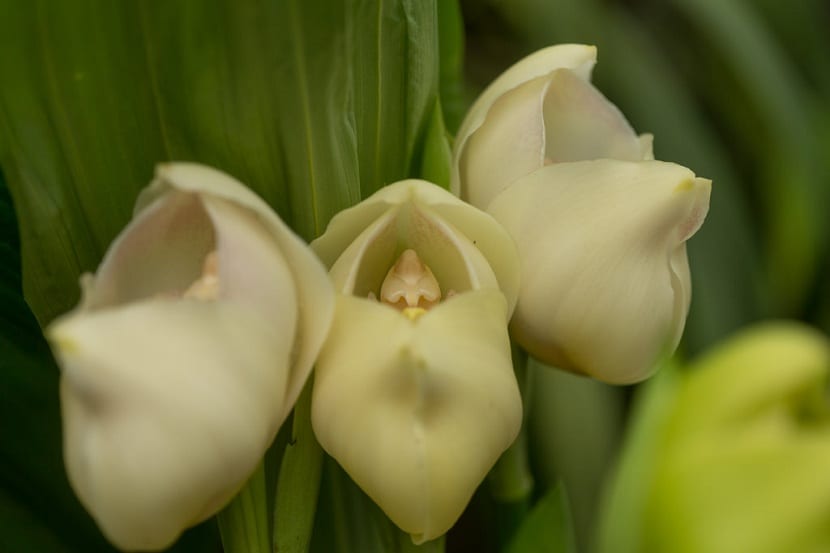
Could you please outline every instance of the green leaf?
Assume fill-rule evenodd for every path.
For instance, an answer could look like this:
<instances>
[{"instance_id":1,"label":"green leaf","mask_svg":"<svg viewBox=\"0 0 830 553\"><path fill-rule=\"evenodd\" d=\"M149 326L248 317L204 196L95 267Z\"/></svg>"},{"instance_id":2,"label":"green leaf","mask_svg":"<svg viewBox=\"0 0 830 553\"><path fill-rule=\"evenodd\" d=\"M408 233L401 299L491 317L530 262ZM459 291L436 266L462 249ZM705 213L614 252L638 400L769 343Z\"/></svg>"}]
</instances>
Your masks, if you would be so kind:
<instances>
[{"instance_id":1,"label":"green leaf","mask_svg":"<svg viewBox=\"0 0 830 553\"><path fill-rule=\"evenodd\" d=\"M451 174L452 155L449 140L445 126L440 102L436 102L429 124L424 143L423 156L419 173L420 177L449 190Z\"/></svg>"},{"instance_id":2,"label":"green leaf","mask_svg":"<svg viewBox=\"0 0 830 553\"><path fill-rule=\"evenodd\" d=\"M532 459L540 489L546 489L561 483L568 491L575 535L582 549L590 551L596 540L595 530L599 507L602 483L619 451L625 412L624 389L546 366L534 360L529 368L533 383L529 427Z\"/></svg>"},{"instance_id":3,"label":"green leaf","mask_svg":"<svg viewBox=\"0 0 830 553\"><path fill-rule=\"evenodd\" d=\"M0 19L8 24L0 50L0 68L7 84L0 88L0 164L5 168L21 221L26 297L42 324L71 307L78 299L77 278L81 272L94 270L108 244L128 220L136 193L151 180L155 163L166 160L193 160L218 167L246 183L274 207L301 236L308 240L320 234L333 214L386 184L413 174L438 90L438 35L436 1L382 0L353 3L323 0L246 3L229 1L112 3L105 0L38 0L0 5Z\"/></svg>"},{"instance_id":4,"label":"green leaf","mask_svg":"<svg viewBox=\"0 0 830 553\"><path fill-rule=\"evenodd\" d=\"M414 0L365 0L357 3L348 13L351 25L347 36L352 54L349 60L353 68L354 110L362 197L366 197L383 186L411 174L418 167L412 167L412 159L416 156L437 96L439 75L437 10L435 2Z\"/></svg>"},{"instance_id":5,"label":"green leaf","mask_svg":"<svg viewBox=\"0 0 830 553\"><path fill-rule=\"evenodd\" d=\"M732 124L740 128L735 134L748 142L759 154L755 162L762 166L759 181L763 188L763 201L769 223L767 231L769 246L767 264L776 312L786 314L797 312L803 306L816 272L816 258L827 249L828 227L825 206L830 199L820 149L815 138L820 132L809 106L823 103L821 96L813 96L796 70L757 13L742 0L723 2L719 0L673 0L674 4L692 24L699 36L705 36L713 51L713 57L723 64L722 73L709 86L714 91L721 90L721 81L735 80L736 85L728 95L720 95L718 111L725 120L734 112L736 101L752 106L749 115Z\"/></svg>"},{"instance_id":6,"label":"green leaf","mask_svg":"<svg viewBox=\"0 0 830 553\"><path fill-rule=\"evenodd\" d=\"M575 553L577 549L573 532L570 512L564 488L561 484L550 489L528 514L516 535L506 550L506 553Z\"/></svg>"},{"instance_id":7,"label":"green leaf","mask_svg":"<svg viewBox=\"0 0 830 553\"><path fill-rule=\"evenodd\" d=\"M271 549L271 542L269 534L269 520L267 511L268 505L266 487L266 478L262 462L234 498L217 516L223 547L224 553L269 553Z\"/></svg>"},{"instance_id":8,"label":"green leaf","mask_svg":"<svg viewBox=\"0 0 830 553\"><path fill-rule=\"evenodd\" d=\"M303 553L309 549L317 506L323 461L323 452L313 433L311 422L311 398L312 382L309 381L298 400L293 417L292 437L283 455L277 486L274 514L274 550L283 553Z\"/></svg>"},{"instance_id":9,"label":"green leaf","mask_svg":"<svg viewBox=\"0 0 830 553\"><path fill-rule=\"evenodd\" d=\"M440 58L440 98L443 106L448 130L454 135L466 113L467 107L464 95L463 82L464 40L464 24L458 0L441 0L438 4L438 19Z\"/></svg>"}]
</instances>

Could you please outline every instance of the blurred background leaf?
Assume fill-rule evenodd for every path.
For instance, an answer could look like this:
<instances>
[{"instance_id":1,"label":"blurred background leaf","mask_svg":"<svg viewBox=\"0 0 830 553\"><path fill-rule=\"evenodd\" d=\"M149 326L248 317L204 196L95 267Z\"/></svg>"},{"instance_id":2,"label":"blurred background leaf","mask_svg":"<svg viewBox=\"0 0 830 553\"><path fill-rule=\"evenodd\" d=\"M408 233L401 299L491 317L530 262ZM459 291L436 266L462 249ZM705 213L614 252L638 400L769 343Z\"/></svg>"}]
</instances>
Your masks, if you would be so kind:
<instances>
[{"instance_id":1,"label":"blurred background leaf","mask_svg":"<svg viewBox=\"0 0 830 553\"><path fill-rule=\"evenodd\" d=\"M506 553L573 553L577 551L576 544L572 531L571 518L567 498L562 487L557 485L552 487L537 503L524 520L515 537L506 550Z\"/></svg>"}]
</instances>

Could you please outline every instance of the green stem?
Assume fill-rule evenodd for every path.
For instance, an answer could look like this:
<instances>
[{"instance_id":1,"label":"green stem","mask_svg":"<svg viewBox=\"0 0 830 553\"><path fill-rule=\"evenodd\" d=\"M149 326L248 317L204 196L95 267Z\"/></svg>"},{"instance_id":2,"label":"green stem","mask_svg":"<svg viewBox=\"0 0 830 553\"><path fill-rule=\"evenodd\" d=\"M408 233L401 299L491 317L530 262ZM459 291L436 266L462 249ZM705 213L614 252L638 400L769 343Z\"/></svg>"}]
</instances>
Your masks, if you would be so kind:
<instances>
[{"instance_id":1,"label":"green stem","mask_svg":"<svg viewBox=\"0 0 830 553\"><path fill-rule=\"evenodd\" d=\"M523 422L517 439L501 456L488 476L490 492L495 502L501 544L508 543L521 521L530 509L534 482L529 463L527 431L527 424L532 386L528 364L528 357L525 351L514 345L512 352L514 370L523 400Z\"/></svg>"},{"instance_id":2,"label":"green stem","mask_svg":"<svg viewBox=\"0 0 830 553\"><path fill-rule=\"evenodd\" d=\"M274 533L273 550L280 553L304 553L308 551L314 523L321 477L323 456L321 447L314 436L311 424L311 397L312 381L309 380L299 398L294 411L291 442L286 446L280 469L277 485L274 513Z\"/></svg>"},{"instance_id":3,"label":"green stem","mask_svg":"<svg viewBox=\"0 0 830 553\"><path fill-rule=\"evenodd\" d=\"M261 462L255 471L237 495L225 509L218 514L218 521L223 547L225 553L270 553L270 548L268 530L267 505L265 479L265 473Z\"/></svg>"}]
</instances>

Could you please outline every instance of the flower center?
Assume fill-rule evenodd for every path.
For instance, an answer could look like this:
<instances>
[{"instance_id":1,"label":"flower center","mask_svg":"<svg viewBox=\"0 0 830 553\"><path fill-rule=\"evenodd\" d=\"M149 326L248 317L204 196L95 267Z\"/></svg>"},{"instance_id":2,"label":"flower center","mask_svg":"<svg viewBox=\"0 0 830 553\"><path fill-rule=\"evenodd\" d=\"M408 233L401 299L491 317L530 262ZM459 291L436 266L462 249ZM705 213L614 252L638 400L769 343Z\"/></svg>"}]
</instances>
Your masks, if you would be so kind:
<instances>
[{"instance_id":1,"label":"flower center","mask_svg":"<svg viewBox=\"0 0 830 553\"><path fill-rule=\"evenodd\" d=\"M413 249L408 249L403 252L395 263L389 270L381 285L380 296L380 301L401 310L403 314L410 318L415 319L441 300L441 291L437 280L428 266L424 263Z\"/></svg>"},{"instance_id":2,"label":"flower center","mask_svg":"<svg viewBox=\"0 0 830 553\"><path fill-rule=\"evenodd\" d=\"M219 284L217 251L213 250L206 255L203 264L201 276L195 280L183 294L183 298L189 298L204 301L209 301L216 300L219 294Z\"/></svg>"}]
</instances>

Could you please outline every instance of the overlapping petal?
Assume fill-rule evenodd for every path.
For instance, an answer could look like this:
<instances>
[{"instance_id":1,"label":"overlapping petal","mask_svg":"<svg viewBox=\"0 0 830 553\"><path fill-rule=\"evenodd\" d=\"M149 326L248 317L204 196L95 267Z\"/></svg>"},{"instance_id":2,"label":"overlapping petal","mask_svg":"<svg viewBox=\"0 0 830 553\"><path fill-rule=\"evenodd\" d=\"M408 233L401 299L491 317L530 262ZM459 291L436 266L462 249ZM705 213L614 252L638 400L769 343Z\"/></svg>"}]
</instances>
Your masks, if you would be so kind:
<instances>
[{"instance_id":1,"label":"overlapping petal","mask_svg":"<svg viewBox=\"0 0 830 553\"><path fill-rule=\"evenodd\" d=\"M418 543L443 535L454 523L497 458L513 442L521 422L521 400L512 368L506 323L506 300L497 290L482 290L456 295L412 321L384 304L347 295L339 298L333 330L320 356L315 373L312 420L318 440L391 519Z\"/></svg>"},{"instance_id":2,"label":"overlapping petal","mask_svg":"<svg viewBox=\"0 0 830 553\"><path fill-rule=\"evenodd\" d=\"M454 153L453 188L466 200L496 216L516 241L521 260L521 291L512 325L515 339L534 356L547 363L614 383L631 383L650 375L659 357L673 351L681 337L691 294L685 243L701 224L708 209L710 183L682 168L653 162L652 135L637 135L622 113L588 81L596 52L588 47L565 46L563 51L584 53L586 62L567 64L540 51L511 67L485 93L463 122Z\"/></svg>"},{"instance_id":3,"label":"overlapping petal","mask_svg":"<svg viewBox=\"0 0 830 553\"><path fill-rule=\"evenodd\" d=\"M516 437L521 423L521 400L512 368L507 323L518 293L518 259L511 239L495 220L436 186L423 181L411 180L393 184L333 218L325 234L311 245L331 268L330 275L340 295L331 332L317 365L312 404L312 422L319 442L392 519L418 543L440 536L454 524L491 466ZM410 294L386 291L411 284ZM428 293L423 302L414 300L421 292Z\"/></svg>"},{"instance_id":4,"label":"overlapping petal","mask_svg":"<svg viewBox=\"0 0 830 553\"><path fill-rule=\"evenodd\" d=\"M522 178L493 201L489 210L516 239L524 279L512 325L515 338L536 356L556 366L583 373L614 383L631 383L651 374L652 362L662 351L674 349L681 335L690 299L690 280L684 241L697 230L705 215L710 191L710 181L696 178L690 170L674 164L653 161L645 163L599 160L551 165Z\"/></svg>"},{"instance_id":5,"label":"overlapping petal","mask_svg":"<svg viewBox=\"0 0 830 553\"><path fill-rule=\"evenodd\" d=\"M71 485L109 539L123 549L160 549L172 543L183 529L212 515L233 496L259 462L301 390L330 324L334 297L324 269L304 245L261 200L232 178L213 169L191 164L160 165L155 182L140 197L134 219L112 245L95 276L85 275L82 302L74 311L58 319L47 331L60 366L65 458Z\"/></svg>"}]
</instances>

